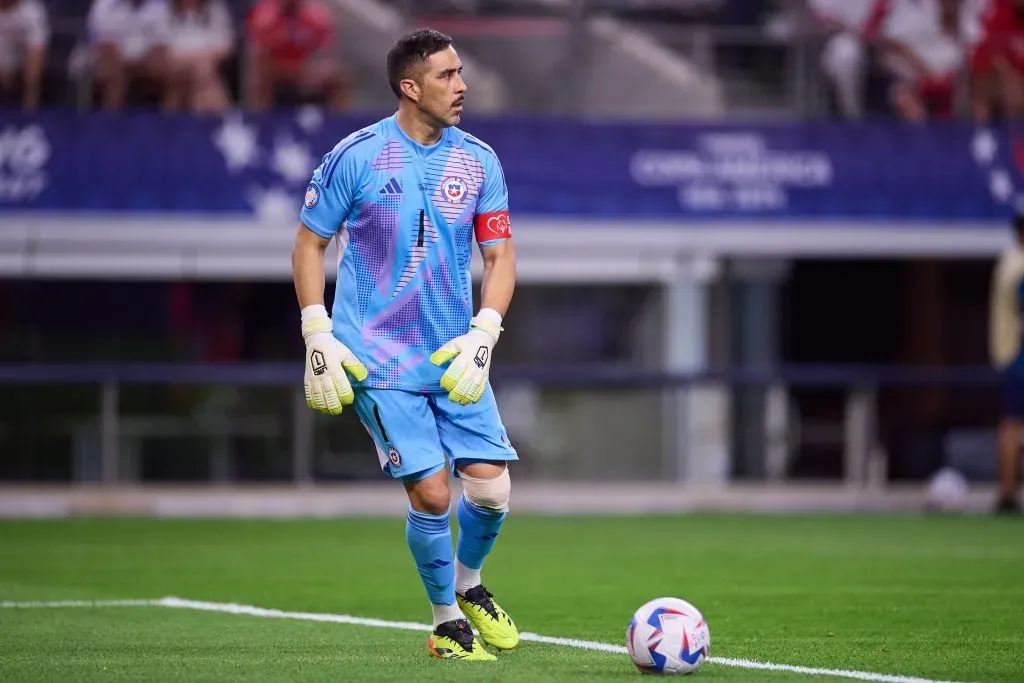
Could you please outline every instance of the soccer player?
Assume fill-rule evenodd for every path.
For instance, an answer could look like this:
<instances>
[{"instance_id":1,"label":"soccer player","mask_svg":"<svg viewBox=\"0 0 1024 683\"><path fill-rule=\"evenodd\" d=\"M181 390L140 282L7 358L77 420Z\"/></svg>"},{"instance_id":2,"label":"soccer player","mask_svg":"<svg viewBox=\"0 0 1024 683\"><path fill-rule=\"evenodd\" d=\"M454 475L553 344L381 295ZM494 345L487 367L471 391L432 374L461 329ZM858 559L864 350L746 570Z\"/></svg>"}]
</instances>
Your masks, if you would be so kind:
<instances>
[{"instance_id":1,"label":"soccer player","mask_svg":"<svg viewBox=\"0 0 1024 683\"><path fill-rule=\"evenodd\" d=\"M423 28L400 39L387 56L388 79L399 104L395 114L348 136L323 158L307 189L293 253L293 271L305 343L305 393L310 407L335 416L350 404L372 437L383 472L403 483L409 499L405 537L433 609L434 629L428 640L429 651L440 659L495 660L474 635L497 649L515 648L520 637L514 623L481 582L480 569L495 542L509 507L510 482L507 463L519 459L502 424L488 379L492 355L516 283L506 183L496 153L483 142L457 128L467 89L460 60L447 35ZM331 318L325 310L323 256L330 239L336 235L342 251ZM484 264L480 309L472 316L471 248L475 236ZM464 489L457 505L459 534L454 554L450 524L449 467Z\"/></svg>"},{"instance_id":2,"label":"soccer player","mask_svg":"<svg viewBox=\"0 0 1024 683\"><path fill-rule=\"evenodd\" d=\"M993 365L1002 371L1004 379L1004 407L998 435L1000 492L995 511L1002 513L1019 513L1021 509L1018 498L1021 427L1024 420L1024 353L1022 347L1022 330L1021 314L1024 307L1024 216L1017 216L1014 222L1016 243L1000 256L992 280L990 304L990 351Z\"/></svg>"}]
</instances>

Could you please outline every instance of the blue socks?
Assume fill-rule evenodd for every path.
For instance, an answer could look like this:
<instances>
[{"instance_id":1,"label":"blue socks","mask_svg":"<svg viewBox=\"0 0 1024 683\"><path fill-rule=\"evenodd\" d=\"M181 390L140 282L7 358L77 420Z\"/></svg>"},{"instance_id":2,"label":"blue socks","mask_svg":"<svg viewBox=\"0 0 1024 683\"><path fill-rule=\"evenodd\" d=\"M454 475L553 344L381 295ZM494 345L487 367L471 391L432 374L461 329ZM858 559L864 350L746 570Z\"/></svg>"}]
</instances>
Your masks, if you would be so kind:
<instances>
[{"instance_id":1,"label":"blue socks","mask_svg":"<svg viewBox=\"0 0 1024 683\"><path fill-rule=\"evenodd\" d=\"M456 606L451 610L437 609L442 606L454 606L456 590L461 594L480 584L480 569L487 555L491 552L506 513L496 510L477 507L460 496L457 508L459 527L457 553L453 553L449 514L435 515L418 511L410 507L407 516L406 539L430 601L435 607L435 624L462 616Z\"/></svg>"},{"instance_id":2,"label":"blue socks","mask_svg":"<svg viewBox=\"0 0 1024 683\"><path fill-rule=\"evenodd\" d=\"M455 572L450 523L448 514L434 515L415 510L410 507L407 515L406 538L431 603L435 605L455 605Z\"/></svg>"},{"instance_id":3,"label":"blue socks","mask_svg":"<svg viewBox=\"0 0 1024 683\"><path fill-rule=\"evenodd\" d=\"M457 517L460 528L457 545L457 556L460 564L472 570L480 570L484 560L491 551L506 515L503 511L477 507L461 496L457 508ZM474 586L460 586L456 587L462 592Z\"/></svg>"}]
</instances>

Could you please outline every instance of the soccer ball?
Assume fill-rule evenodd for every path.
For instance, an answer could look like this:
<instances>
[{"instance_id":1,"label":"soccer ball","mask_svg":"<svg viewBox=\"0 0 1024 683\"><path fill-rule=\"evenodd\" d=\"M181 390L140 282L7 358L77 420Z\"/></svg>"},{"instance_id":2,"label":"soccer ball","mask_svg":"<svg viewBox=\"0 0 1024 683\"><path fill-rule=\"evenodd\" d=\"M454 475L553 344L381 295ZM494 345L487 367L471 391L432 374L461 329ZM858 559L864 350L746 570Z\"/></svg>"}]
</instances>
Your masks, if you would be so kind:
<instances>
[{"instance_id":1,"label":"soccer ball","mask_svg":"<svg viewBox=\"0 0 1024 683\"><path fill-rule=\"evenodd\" d=\"M710 639L709 628L699 610L684 600L668 597L663 597L649 601L636 611L626 631L626 641L628 652L635 665L643 672L653 674L689 674L697 671L709 655Z\"/></svg>"},{"instance_id":2,"label":"soccer ball","mask_svg":"<svg viewBox=\"0 0 1024 683\"><path fill-rule=\"evenodd\" d=\"M964 510L967 502L968 486L966 479L957 469L946 467L937 472L929 483L927 491L927 508L932 511L939 512L960 512Z\"/></svg>"}]
</instances>

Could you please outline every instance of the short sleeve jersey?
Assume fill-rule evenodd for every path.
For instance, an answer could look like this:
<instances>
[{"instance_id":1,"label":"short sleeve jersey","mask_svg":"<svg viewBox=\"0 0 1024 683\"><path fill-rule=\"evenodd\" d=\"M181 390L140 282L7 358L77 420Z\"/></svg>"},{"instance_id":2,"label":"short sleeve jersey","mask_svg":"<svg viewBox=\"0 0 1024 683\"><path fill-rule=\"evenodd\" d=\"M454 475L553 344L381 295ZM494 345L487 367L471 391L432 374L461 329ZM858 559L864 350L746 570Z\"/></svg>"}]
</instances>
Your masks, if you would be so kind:
<instances>
[{"instance_id":1,"label":"short sleeve jersey","mask_svg":"<svg viewBox=\"0 0 1024 683\"><path fill-rule=\"evenodd\" d=\"M335 336L355 353L370 371L362 386L420 392L439 392L442 370L428 361L431 353L451 339L467 332L473 311L470 265L474 236L481 247L497 244L511 236L506 185L498 158L490 147L456 127L446 128L437 144L426 146L408 138L393 115L348 136L324 156L307 189L300 216L303 225L326 239L337 234L341 253L332 317Z\"/></svg>"}]
</instances>

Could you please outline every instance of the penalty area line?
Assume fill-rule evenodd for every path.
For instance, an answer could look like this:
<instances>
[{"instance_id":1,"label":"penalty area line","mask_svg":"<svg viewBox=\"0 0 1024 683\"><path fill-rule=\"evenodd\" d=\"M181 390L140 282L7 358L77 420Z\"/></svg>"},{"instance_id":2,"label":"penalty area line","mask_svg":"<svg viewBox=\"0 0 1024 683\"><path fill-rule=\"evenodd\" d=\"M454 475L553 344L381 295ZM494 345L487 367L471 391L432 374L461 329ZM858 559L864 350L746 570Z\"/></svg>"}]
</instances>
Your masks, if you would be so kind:
<instances>
[{"instance_id":1,"label":"penalty area line","mask_svg":"<svg viewBox=\"0 0 1024 683\"><path fill-rule=\"evenodd\" d=\"M414 622L394 621L340 614L285 611L241 604L188 600L176 597L167 597L159 599L36 601L19 602L13 601L0 601L0 609L95 608L124 607L158 607L220 613L255 617L345 624L369 627L429 632L433 626ZM851 670L819 668L724 657L710 657L707 661L711 664L745 669L786 672L807 675L826 676L881 683L954 683L958 682ZM573 648L627 655L627 647L602 642L549 636L525 632L520 634L521 640Z\"/></svg>"}]
</instances>

